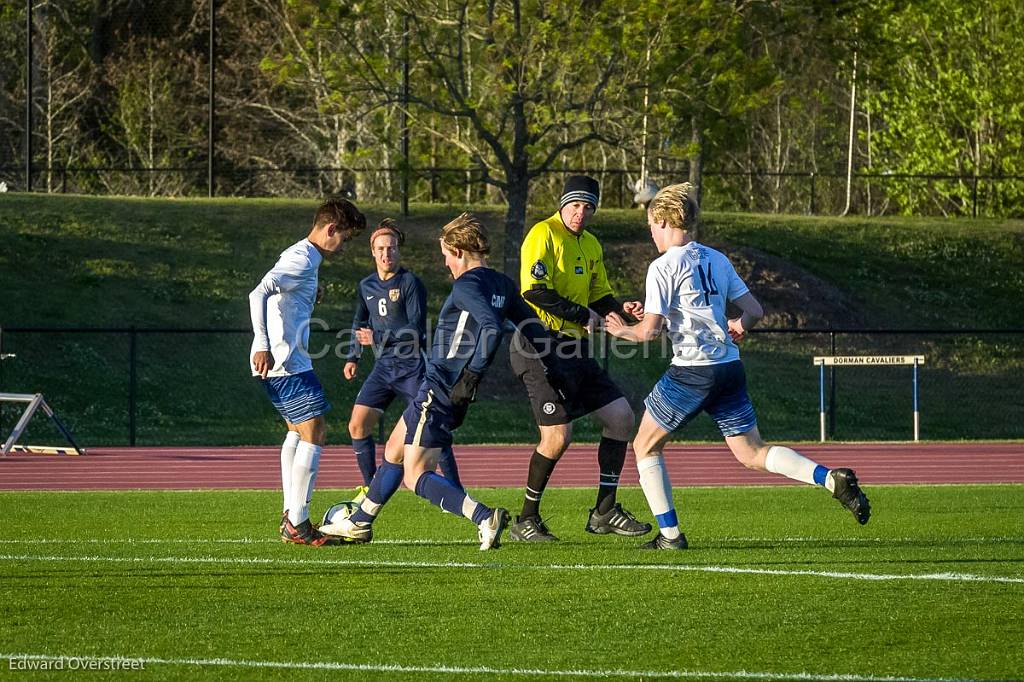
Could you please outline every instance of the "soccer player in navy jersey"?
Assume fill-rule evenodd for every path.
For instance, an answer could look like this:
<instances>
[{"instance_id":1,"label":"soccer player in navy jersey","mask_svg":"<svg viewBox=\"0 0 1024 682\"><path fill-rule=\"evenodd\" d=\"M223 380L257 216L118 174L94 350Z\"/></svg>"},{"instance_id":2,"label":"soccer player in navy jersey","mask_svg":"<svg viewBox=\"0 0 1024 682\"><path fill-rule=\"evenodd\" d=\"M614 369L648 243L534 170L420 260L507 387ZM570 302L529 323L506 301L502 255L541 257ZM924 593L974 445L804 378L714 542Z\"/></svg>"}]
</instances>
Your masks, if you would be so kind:
<instances>
[{"instance_id":1,"label":"soccer player in navy jersey","mask_svg":"<svg viewBox=\"0 0 1024 682\"><path fill-rule=\"evenodd\" d=\"M518 293L518 286L511 279L487 266L486 256L490 249L487 234L476 218L465 212L442 229L440 244L445 264L456 282L440 313L425 374L416 397L394 429L385 450L385 456L359 508L350 517L321 530L363 543L372 539L372 523L382 507L403 482L418 495L450 513L470 519L478 527L481 550L497 547L511 516L506 509L491 508L475 500L434 471L440 451L452 443L452 432L463 423L480 381L497 353L506 319L516 325L544 362L556 387L562 383L554 353L548 352L551 338Z\"/></svg>"},{"instance_id":2,"label":"soccer player in navy jersey","mask_svg":"<svg viewBox=\"0 0 1024 682\"><path fill-rule=\"evenodd\" d=\"M606 328L613 336L637 342L649 341L665 331L673 346L672 364L645 400L646 409L633 445L642 489L661 532L642 548L661 550L686 549L688 544L679 524L662 452L671 435L704 410L714 420L736 459L748 468L770 472L826 489L862 524L867 524L872 510L853 470L846 468L829 469L787 447L767 444L761 437L754 408L747 393L745 373L736 343L763 317L763 309L724 254L694 241L691 231L699 212L691 183L679 183L658 191L647 212L651 236L661 256L652 262L648 271L644 309L640 323L632 327L618 320L606 320ZM726 302L734 304L742 313L732 320L726 317Z\"/></svg>"},{"instance_id":3,"label":"soccer player in navy jersey","mask_svg":"<svg viewBox=\"0 0 1024 682\"><path fill-rule=\"evenodd\" d=\"M426 326L426 290L421 280L413 273L400 266L400 249L404 242L404 235L393 220L385 218L370 235L371 252L375 262L375 271L358 283L352 328L355 339L343 370L344 378L351 381L356 378L363 347L372 347L376 354L374 367L361 386L354 402L348 426L356 459L364 481L355 502L360 502L377 468L376 451L373 433L383 413L395 398L400 396L407 406L415 397L425 370ZM442 449L439 463L444 476L461 488L457 467L451 448Z\"/></svg>"},{"instance_id":4,"label":"soccer player in navy jersey","mask_svg":"<svg viewBox=\"0 0 1024 682\"><path fill-rule=\"evenodd\" d=\"M339 539L321 534L309 521L309 504L314 487L325 436L325 414L331 407L313 370L308 348L309 326L314 305L318 298L318 269L324 257L341 252L344 243L365 227L365 218L352 203L344 199L327 199L318 208L309 235L285 250L275 265L249 294L249 305L254 335L250 353L250 367L286 424L287 434L281 449L281 468L284 510L279 529L282 541L315 546L340 544Z\"/></svg>"}]
</instances>

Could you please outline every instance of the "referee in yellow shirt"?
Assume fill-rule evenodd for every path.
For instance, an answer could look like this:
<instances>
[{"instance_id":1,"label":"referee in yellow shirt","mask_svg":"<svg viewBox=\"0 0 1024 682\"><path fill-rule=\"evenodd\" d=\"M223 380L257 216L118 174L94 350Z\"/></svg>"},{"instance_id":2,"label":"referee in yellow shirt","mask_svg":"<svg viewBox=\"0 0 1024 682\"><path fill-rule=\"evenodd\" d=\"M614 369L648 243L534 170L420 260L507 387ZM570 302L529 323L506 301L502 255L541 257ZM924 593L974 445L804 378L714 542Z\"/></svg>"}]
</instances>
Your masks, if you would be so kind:
<instances>
[{"instance_id":1,"label":"referee in yellow shirt","mask_svg":"<svg viewBox=\"0 0 1024 682\"><path fill-rule=\"evenodd\" d=\"M603 427L598 453L600 480L595 507L591 509L585 529L591 533L637 536L650 532L652 525L638 521L616 501L616 490L635 422L632 408L607 373L591 355L588 334L600 326L605 317L642 316L641 302L618 303L609 285L599 241L585 229L599 202L599 183L588 176L572 176L567 179L560 202L560 209L553 216L533 226L521 245L520 292L555 338L551 350L533 349L517 334L511 348L511 366L526 387L540 434L540 441L531 458L522 512L510 529L511 539L522 541L557 541L540 517L540 499L556 464L571 442L573 420L593 412ZM555 352L561 360L563 386L552 387L537 352Z\"/></svg>"}]
</instances>

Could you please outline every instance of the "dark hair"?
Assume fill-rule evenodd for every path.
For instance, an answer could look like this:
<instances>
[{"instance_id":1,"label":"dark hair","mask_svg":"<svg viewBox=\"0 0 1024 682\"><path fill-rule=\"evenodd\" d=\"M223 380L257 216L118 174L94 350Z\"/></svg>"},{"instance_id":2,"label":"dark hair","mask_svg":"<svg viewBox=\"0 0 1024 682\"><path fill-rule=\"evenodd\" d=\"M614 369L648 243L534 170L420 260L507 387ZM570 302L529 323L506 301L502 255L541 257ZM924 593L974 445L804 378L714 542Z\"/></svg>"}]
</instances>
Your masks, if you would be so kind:
<instances>
[{"instance_id":1,"label":"dark hair","mask_svg":"<svg viewBox=\"0 0 1024 682\"><path fill-rule=\"evenodd\" d=\"M380 221L375 229L370 236L370 242L371 248L376 237L383 235L389 235L394 236L399 247L403 246L405 237L402 231L398 227L397 222L391 218L385 218Z\"/></svg>"},{"instance_id":2,"label":"dark hair","mask_svg":"<svg viewBox=\"0 0 1024 682\"><path fill-rule=\"evenodd\" d=\"M320 228L331 223L336 224L341 230L356 233L366 228L366 218L348 199L331 197L324 200L319 207L316 213L313 224L314 228Z\"/></svg>"}]
</instances>

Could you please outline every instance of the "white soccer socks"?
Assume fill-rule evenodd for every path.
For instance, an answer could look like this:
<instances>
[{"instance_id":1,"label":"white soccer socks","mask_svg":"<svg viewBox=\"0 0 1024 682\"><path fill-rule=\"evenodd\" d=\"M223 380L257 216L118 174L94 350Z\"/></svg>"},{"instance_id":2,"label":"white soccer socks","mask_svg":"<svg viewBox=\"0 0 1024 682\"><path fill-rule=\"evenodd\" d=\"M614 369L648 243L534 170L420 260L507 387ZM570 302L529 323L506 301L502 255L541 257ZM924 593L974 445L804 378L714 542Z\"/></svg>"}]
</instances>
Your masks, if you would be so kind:
<instances>
[{"instance_id":1,"label":"white soccer socks","mask_svg":"<svg viewBox=\"0 0 1024 682\"><path fill-rule=\"evenodd\" d=\"M321 446L306 442L301 440L296 447L291 473L291 481L288 510L288 517L292 524L296 526L309 518L309 506L319 465L320 456L322 450Z\"/></svg>"},{"instance_id":2,"label":"white soccer socks","mask_svg":"<svg viewBox=\"0 0 1024 682\"><path fill-rule=\"evenodd\" d=\"M829 491L833 491L834 484L829 474L829 469L801 455L792 449L782 446L771 446L768 450L765 460L765 467L767 471L785 476L791 479L813 485L825 486Z\"/></svg>"},{"instance_id":3,"label":"white soccer socks","mask_svg":"<svg viewBox=\"0 0 1024 682\"><path fill-rule=\"evenodd\" d=\"M673 540L680 537L681 533L679 529L677 516L673 501L671 485L663 456L659 454L646 457L637 461L640 483L651 510L657 521L661 534L667 538Z\"/></svg>"},{"instance_id":4,"label":"white soccer socks","mask_svg":"<svg viewBox=\"0 0 1024 682\"><path fill-rule=\"evenodd\" d=\"M280 458L281 466L281 476L283 496L283 503L282 512L287 512L290 501L291 477L296 447L300 441L299 433L293 431L288 431L281 448Z\"/></svg>"}]
</instances>

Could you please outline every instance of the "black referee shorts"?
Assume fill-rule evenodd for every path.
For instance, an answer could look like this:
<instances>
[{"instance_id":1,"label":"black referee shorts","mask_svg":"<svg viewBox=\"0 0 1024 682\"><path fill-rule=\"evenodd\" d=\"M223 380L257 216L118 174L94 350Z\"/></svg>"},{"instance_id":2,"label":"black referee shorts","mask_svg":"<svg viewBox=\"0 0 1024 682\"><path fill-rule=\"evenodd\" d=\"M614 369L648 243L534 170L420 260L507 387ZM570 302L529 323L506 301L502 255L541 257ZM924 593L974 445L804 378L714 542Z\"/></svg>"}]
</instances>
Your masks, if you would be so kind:
<instances>
[{"instance_id":1,"label":"black referee shorts","mask_svg":"<svg viewBox=\"0 0 1024 682\"><path fill-rule=\"evenodd\" d=\"M510 364L514 373L526 387L536 422L540 426L551 426L571 423L576 419L599 409L624 396L608 374L594 358L590 357L588 340L557 336L549 352L556 353L562 374L568 385L563 387L566 396L564 400L548 381L544 366L536 353L519 333L510 345Z\"/></svg>"}]
</instances>

